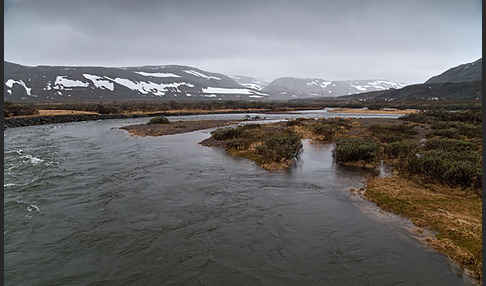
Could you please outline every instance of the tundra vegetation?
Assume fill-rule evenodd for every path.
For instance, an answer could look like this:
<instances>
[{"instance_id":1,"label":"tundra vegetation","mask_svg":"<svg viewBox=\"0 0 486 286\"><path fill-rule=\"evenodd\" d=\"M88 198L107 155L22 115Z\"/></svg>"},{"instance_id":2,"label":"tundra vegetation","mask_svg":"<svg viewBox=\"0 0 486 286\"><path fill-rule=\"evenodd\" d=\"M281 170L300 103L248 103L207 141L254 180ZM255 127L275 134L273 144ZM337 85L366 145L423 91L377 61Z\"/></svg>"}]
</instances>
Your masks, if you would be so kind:
<instances>
[{"instance_id":1,"label":"tundra vegetation","mask_svg":"<svg viewBox=\"0 0 486 286\"><path fill-rule=\"evenodd\" d=\"M151 119L150 120L147 124L168 124L170 123L169 119L168 119L164 116L157 116Z\"/></svg>"},{"instance_id":2,"label":"tundra vegetation","mask_svg":"<svg viewBox=\"0 0 486 286\"><path fill-rule=\"evenodd\" d=\"M300 138L311 139L313 143L335 143L335 159L338 164L372 168L376 168L383 162L393 167L392 175L383 178L371 176L360 193L383 209L408 218L418 227L417 231L422 232L424 227L433 231L437 235L424 238L429 245L448 256L474 277L481 280L482 257L482 207L481 192L482 170L481 115L480 110L470 110L453 112L442 110L435 110L410 114L399 119L298 119L284 122L219 129L213 132L211 137L201 143L205 145L224 147L229 153L251 159L266 169L277 169L289 167L291 161L297 159L301 149Z\"/></svg>"},{"instance_id":3,"label":"tundra vegetation","mask_svg":"<svg viewBox=\"0 0 486 286\"><path fill-rule=\"evenodd\" d=\"M279 124L268 124L264 125L256 124L248 124L232 128L222 128L215 130L210 138L200 143L207 146L219 146L223 147L231 154L250 159L254 161L263 168L270 170L280 169L288 167L299 155L302 149L301 137L295 132Z\"/></svg>"}]
</instances>

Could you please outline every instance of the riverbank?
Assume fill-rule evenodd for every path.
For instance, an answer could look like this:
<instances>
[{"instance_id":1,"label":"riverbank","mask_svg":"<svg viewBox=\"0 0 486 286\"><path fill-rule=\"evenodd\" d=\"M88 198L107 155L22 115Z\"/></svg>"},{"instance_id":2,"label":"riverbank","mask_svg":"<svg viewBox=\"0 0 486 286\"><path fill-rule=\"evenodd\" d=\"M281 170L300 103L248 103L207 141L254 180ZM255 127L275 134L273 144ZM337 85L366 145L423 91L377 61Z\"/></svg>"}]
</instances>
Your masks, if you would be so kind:
<instances>
[{"instance_id":1,"label":"riverbank","mask_svg":"<svg viewBox=\"0 0 486 286\"><path fill-rule=\"evenodd\" d=\"M125 126L120 128L129 132L130 134L138 136L159 136L170 135L189 132L206 129L225 126L232 125L241 121L235 120L196 120L194 121L176 121L165 124L141 124Z\"/></svg>"},{"instance_id":2,"label":"riverbank","mask_svg":"<svg viewBox=\"0 0 486 286\"><path fill-rule=\"evenodd\" d=\"M264 113L270 110L266 109L262 109L250 108L248 109L219 109L213 110L191 109L179 109L164 111L142 112L143 111L128 112L116 114L102 114L93 112L70 110L39 110L39 114L31 115L24 115L8 117L4 119L4 128L12 128L39 125L74 122L110 119L121 119L147 117L162 116L174 116L197 115L220 114L249 113Z\"/></svg>"},{"instance_id":3,"label":"riverbank","mask_svg":"<svg viewBox=\"0 0 486 286\"><path fill-rule=\"evenodd\" d=\"M399 109L389 108L377 110L366 109L362 108L330 108L328 112L332 113L336 113L357 114L395 114L399 115L401 114L405 115L406 114L416 113L419 111L415 109Z\"/></svg>"},{"instance_id":4,"label":"riverbank","mask_svg":"<svg viewBox=\"0 0 486 286\"><path fill-rule=\"evenodd\" d=\"M482 262L482 199L474 193L468 193L459 188L453 188L442 185L425 183L395 175L390 177L382 178L375 177L369 178L362 194L364 198L375 203L379 207L384 210L410 219L419 229L426 229L432 231L437 235L425 238L426 244L447 256L463 268L468 275L476 279L481 280Z\"/></svg>"},{"instance_id":5,"label":"riverbank","mask_svg":"<svg viewBox=\"0 0 486 286\"><path fill-rule=\"evenodd\" d=\"M482 202L478 185L476 153L481 149L480 142L476 140L479 133L475 132L475 123L466 124L467 118L474 122L475 114L435 113L415 116L405 120L381 118L339 119L299 119L285 122L271 123L264 126L254 126L250 129L234 128L214 132L211 137L200 143L206 146L223 147L229 154L247 158L256 162L261 167L268 170L283 169L288 168L293 160L299 158L279 156L271 158L274 163L270 169L267 161L263 161L257 148L262 145L263 140L273 135L277 129L292 131L303 139L311 139L313 143L323 143L336 142L335 158L338 164L364 167L376 169L382 160L397 170L392 177L383 178L377 177L370 178L363 193L363 197L377 204L381 209L410 219L416 226L433 231L436 235L427 239L426 244L446 255L472 277L481 281L482 255L482 215L481 210ZM430 172L437 169L441 172L441 176ZM458 131L449 131L452 127L463 128ZM420 124L424 116L428 119Z\"/></svg>"},{"instance_id":6,"label":"riverbank","mask_svg":"<svg viewBox=\"0 0 486 286\"><path fill-rule=\"evenodd\" d=\"M4 128L12 128L30 126L49 124L65 123L72 122L88 121L110 119L122 119L143 117L147 117L147 115L129 114L66 114L64 115L28 116L10 117L4 119Z\"/></svg>"}]
</instances>

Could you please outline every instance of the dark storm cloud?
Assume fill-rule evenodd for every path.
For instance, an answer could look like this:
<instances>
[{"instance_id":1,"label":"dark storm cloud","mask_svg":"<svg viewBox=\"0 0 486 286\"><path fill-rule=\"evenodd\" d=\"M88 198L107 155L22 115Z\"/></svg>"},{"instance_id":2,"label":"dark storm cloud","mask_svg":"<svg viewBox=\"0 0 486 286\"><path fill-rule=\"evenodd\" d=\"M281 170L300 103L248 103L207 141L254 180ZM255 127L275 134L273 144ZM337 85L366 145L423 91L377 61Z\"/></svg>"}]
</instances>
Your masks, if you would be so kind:
<instances>
[{"instance_id":1,"label":"dark storm cloud","mask_svg":"<svg viewBox=\"0 0 486 286\"><path fill-rule=\"evenodd\" d=\"M116 66L158 64L189 64L217 72L252 75L270 79L281 76L320 77L327 79L351 79L382 78L408 82L419 82L452 66L479 58L481 54L481 0L447 1L379 1L375 0L331 1L122 1L11 0L5 2L5 59L24 64L77 65L103 65Z\"/></svg>"}]
</instances>

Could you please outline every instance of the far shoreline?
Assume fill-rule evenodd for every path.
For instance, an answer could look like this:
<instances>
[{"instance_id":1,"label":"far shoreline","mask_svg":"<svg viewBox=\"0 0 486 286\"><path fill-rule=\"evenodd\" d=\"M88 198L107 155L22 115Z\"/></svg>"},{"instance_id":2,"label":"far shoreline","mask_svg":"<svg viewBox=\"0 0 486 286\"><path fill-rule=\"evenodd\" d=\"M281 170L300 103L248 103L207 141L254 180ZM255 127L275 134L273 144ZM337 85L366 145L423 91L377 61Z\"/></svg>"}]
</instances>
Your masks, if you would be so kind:
<instances>
[{"instance_id":1,"label":"far shoreline","mask_svg":"<svg viewBox=\"0 0 486 286\"><path fill-rule=\"evenodd\" d=\"M403 115L420 112L416 109L405 109L387 108L379 110L375 110L360 108L331 108L327 110L327 112L332 113L336 113L357 114L377 114L375 115L384 114L394 114L399 115L403 114Z\"/></svg>"}]
</instances>

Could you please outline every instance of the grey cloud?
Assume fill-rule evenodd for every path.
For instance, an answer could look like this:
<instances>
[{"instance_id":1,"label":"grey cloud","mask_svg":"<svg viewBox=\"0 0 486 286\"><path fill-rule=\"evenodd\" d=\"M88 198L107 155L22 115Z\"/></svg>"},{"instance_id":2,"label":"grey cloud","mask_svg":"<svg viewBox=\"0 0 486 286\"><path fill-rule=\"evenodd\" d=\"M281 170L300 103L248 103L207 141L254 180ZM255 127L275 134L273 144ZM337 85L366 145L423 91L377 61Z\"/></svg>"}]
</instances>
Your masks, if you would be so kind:
<instances>
[{"instance_id":1,"label":"grey cloud","mask_svg":"<svg viewBox=\"0 0 486 286\"><path fill-rule=\"evenodd\" d=\"M480 0L450 1L380 1L376 0L330 1L184 1L60 1L10 0L5 3L5 59L24 64L101 65L116 66L158 64L189 64L217 72L252 75L268 79L284 76L319 77L327 79L350 79L383 78L407 82L420 82L452 66L479 58L481 54L481 4Z\"/></svg>"}]
</instances>

